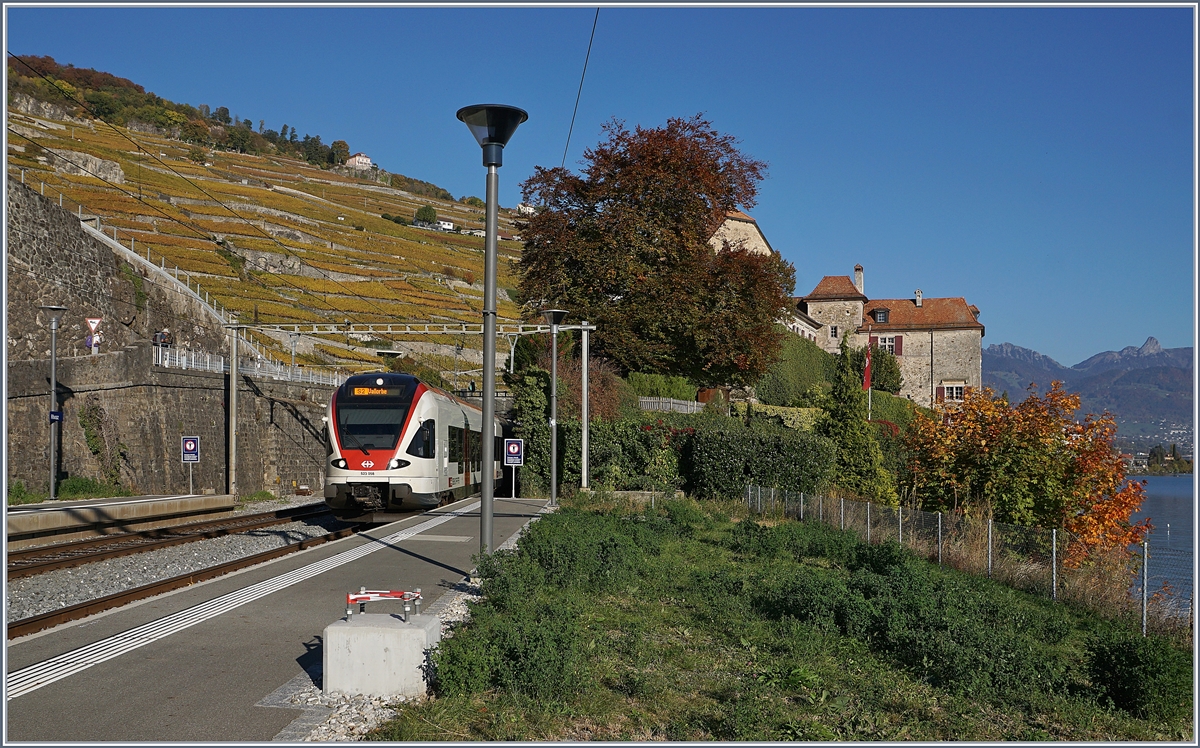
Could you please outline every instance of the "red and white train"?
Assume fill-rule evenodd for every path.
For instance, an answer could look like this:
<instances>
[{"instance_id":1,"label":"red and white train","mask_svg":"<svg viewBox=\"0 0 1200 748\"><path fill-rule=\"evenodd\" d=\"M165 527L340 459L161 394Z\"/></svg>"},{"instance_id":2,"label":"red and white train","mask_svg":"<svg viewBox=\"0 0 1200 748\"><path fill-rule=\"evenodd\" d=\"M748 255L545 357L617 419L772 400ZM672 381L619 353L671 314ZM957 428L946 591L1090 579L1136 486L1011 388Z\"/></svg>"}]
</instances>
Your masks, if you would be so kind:
<instances>
[{"instance_id":1,"label":"red and white train","mask_svg":"<svg viewBox=\"0 0 1200 748\"><path fill-rule=\"evenodd\" d=\"M370 520L373 515L414 508L432 508L480 492L482 480L482 409L404 373L376 373L350 376L333 394L326 415L327 458L324 499L338 517ZM493 473L498 482L501 478L502 426L496 419L488 430L495 441Z\"/></svg>"}]
</instances>

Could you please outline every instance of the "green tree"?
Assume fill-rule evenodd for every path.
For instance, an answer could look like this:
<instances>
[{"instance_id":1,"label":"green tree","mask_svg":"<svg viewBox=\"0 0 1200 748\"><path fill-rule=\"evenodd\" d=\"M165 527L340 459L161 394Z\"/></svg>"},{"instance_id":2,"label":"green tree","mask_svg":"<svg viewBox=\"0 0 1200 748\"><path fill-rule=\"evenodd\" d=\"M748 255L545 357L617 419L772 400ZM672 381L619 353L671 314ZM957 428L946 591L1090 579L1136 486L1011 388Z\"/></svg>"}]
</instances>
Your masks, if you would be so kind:
<instances>
[{"instance_id":1,"label":"green tree","mask_svg":"<svg viewBox=\"0 0 1200 748\"><path fill-rule=\"evenodd\" d=\"M485 208L486 206L485 202L480 198L475 196L465 196L459 201L469 206L477 208Z\"/></svg>"},{"instance_id":2,"label":"green tree","mask_svg":"<svg viewBox=\"0 0 1200 748\"><path fill-rule=\"evenodd\" d=\"M350 155L350 150L347 142L343 140L335 140L330 147L330 162L337 165L345 164Z\"/></svg>"},{"instance_id":3,"label":"green tree","mask_svg":"<svg viewBox=\"0 0 1200 748\"><path fill-rule=\"evenodd\" d=\"M736 206L752 207L767 164L740 153L732 136L719 133L700 115L688 119L671 118L664 127L630 131L615 119L604 126L605 140L584 153L585 169L580 176L563 168L539 168L522 184L524 202L543 207L520 226L525 245L519 265L521 297L542 300L596 323L595 350L624 370L683 375L700 385L755 382L774 360L783 336L773 324L790 301L795 270L777 254L757 255L729 245L717 252L708 241Z\"/></svg>"},{"instance_id":4,"label":"green tree","mask_svg":"<svg viewBox=\"0 0 1200 748\"><path fill-rule=\"evenodd\" d=\"M760 402L770 405L797 406L811 388L829 389L836 366L835 357L825 351L812 341L792 334L786 334L779 358L767 371L755 387L756 395Z\"/></svg>"},{"instance_id":5,"label":"green tree","mask_svg":"<svg viewBox=\"0 0 1200 748\"><path fill-rule=\"evenodd\" d=\"M228 107L221 106L217 108L213 113L213 119L219 123L229 125L232 121Z\"/></svg>"},{"instance_id":6,"label":"green tree","mask_svg":"<svg viewBox=\"0 0 1200 748\"><path fill-rule=\"evenodd\" d=\"M874 346L871 351L871 388L877 391L887 392L891 394L898 394L902 386L902 377L898 361L895 355L884 349ZM851 357L855 367L859 373L860 381L866 365L866 347L851 349Z\"/></svg>"},{"instance_id":7,"label":"green tree","mask_svg":"<svg viewBox=\"0 0 1200 748\"><path fill-rule=\"evenodd\" d=\"M437 214L435 209L429 205L424 205L417 209L414 220L432 224L436 223L437 219Z\"/></svg>"},{"instance_id":8,"label":"green tree","mask_svg":"<svg viewBox=\"0 0 1200 748\"><path fill-rule=\"evenodd\" d=\"M893 477L885 469L882 451L867 421L866 393L862 390L862 374L854 364L847 333L842 340L827 411L816 427L815 432L832 440L836 445L836 471L834 481L837 487L858 496L895 505L898 499Z\"/></svg>"}]
</instances>

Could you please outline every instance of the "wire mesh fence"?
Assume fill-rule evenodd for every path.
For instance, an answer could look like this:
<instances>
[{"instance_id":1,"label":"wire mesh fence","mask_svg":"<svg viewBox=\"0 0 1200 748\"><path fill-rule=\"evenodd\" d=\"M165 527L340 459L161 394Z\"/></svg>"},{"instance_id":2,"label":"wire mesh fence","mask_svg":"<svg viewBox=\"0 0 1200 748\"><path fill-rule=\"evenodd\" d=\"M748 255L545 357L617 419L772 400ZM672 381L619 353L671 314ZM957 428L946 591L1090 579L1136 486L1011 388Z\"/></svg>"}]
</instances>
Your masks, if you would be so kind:
<instances>
[{"instance_id":1,"label":"wire mesh fence","mask_svg":"<svg viewBox=\"0 0 1200 748\"><path fill-rule=\"evenodd\" d=\"M744 499L751 513L761 516L822 523L855 532L865 543L874 544L895 541L928 560L1059 601L1072 602L1109 616L1141 623L1142 632L1190 633L1193 617L1193 557L1189 549L1144 543L1129 552L1090 554L1088 564L1074 566L1064 564L1065 553L1079 540L1064 530L1022 526L966 517L960 513L929 512L907 507L892 507L868 502L748 485Z\"/></svg>"}]
</instances>

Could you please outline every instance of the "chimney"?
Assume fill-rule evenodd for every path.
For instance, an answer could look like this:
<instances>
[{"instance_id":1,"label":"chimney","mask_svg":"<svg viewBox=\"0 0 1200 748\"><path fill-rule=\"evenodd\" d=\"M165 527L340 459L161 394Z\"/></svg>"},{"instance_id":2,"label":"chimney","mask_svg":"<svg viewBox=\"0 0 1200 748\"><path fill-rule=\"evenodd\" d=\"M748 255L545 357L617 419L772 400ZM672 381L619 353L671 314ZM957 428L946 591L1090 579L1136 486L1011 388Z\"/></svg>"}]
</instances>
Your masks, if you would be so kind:
<instances>
[{"instance_id":1,"label":"chimney","mask_svg":"<svg viewBox=\"0 0 1200 748\"><path fill-rule=\"evenodd\" d=\"M856 264L854 267L854 285L860 294L864 294L863 285L863 268L861 264Z\"/></svg>"},{"instance_id":2,"label":"chimney","mask_svg":"<svg viewBox=\"0 0 1200 748\"><path fill-rule=\"evenodd\" d=\"M915 292L915 303L918 308L922 307L923 294L921 290L917 289Z\"/></svg>"}]
</instances>

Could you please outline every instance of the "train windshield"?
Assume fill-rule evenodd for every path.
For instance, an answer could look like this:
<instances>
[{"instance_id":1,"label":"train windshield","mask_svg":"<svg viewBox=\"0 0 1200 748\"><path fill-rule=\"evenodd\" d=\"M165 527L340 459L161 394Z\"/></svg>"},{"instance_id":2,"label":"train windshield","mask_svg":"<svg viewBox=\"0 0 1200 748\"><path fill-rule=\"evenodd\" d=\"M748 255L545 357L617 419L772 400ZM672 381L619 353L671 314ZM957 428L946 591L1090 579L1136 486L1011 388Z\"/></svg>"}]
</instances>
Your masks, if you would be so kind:
<instances>
[{"instance_id":1,"label":"train windshield","mask_svg":"<svg viewBox=\"0 0 1200 748\"><path fill-rule=\"evenodd\" d=\"M339 404L337 408L338 436L343 450L360 449L360 450L395 449L398 440L408 412L408 406L388 405L370 403L361 404Z\"/></svg>"}]
</instances>

